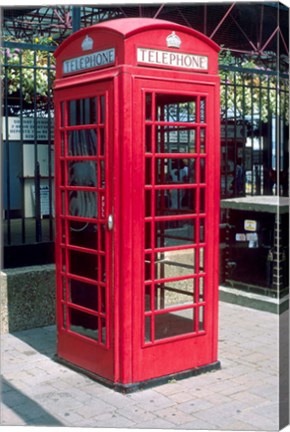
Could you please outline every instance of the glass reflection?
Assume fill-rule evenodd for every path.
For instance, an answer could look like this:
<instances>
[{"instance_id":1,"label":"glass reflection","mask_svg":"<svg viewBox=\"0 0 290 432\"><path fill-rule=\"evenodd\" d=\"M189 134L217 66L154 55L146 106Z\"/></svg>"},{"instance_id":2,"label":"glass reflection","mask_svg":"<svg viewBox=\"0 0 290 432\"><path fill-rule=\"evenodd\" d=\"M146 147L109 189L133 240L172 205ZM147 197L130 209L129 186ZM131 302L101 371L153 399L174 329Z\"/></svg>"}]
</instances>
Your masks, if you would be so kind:
<instances>
[{"instance_id":1,"label":"glass reflection","mask_svg":"<svg viewBox=\"0 0 290 432\"><path fill-rule=\"evenodd\" d=\"M81 125L90 124L95 124L97 121L97 97L93 98L89 98L73 100L69 101L69 126Z\"/></svg>"},{"instance_id":2,"label":"glass reflection","mask_svg":"<svg viewBox=\"0 0 290 432\"><path fill-rule=\"evenodd\" d=\"M157 128L157 137L156 141L157 145L156 152L159 153L196 153L196 132L195 128L182 127L176 126L163 126L159 125Z\"/></svg>"},{"instance_id":3,"label":"glass reflection","mask_svg":"<svg viewBox=\"0 0 290 432\"><path fill-rule=\"evenodd\" d=\"M156 253L155 264L155 279L163 279L174 278L182 276L187 276L192 275L195 271L195 249L188 249L190 250L169 251L161 253Z\"/></svg>"},{"instance_id":4,"label":"glass reflection","mask_svg":"<svg viewBox=\"0 0 290 432\"><path fill-rule=\"evenodd\" d=\"M70 186L84 186L93 187L97 186L97 166L95 162L91 161L70 161L69 166L68 174L69 174L68 182Z\"/></svg>"},{"instance_id":5,"label":"glass reflection","mask_svg":"<svg viewBox=\"0 0 290 432\"><path fill-rule=\"evenodd\" d=\"M97 134L95 129L84 129L80 130L68 131L68 152L69 156L93 156L97 154Z\"/></svg>"},{"instance_id":6,"label":"glass reflection","mask_svg":"<svg viewBox=\"0 0 290 432\"><path fill-rule=\"evenodd\" d=\"M170 307L182 306L186 304L194 304L194 295L195 279L187 279L179 281L169 281L155 286L155 309L159 310Z\"/></svg>"},{"instance_id":7,"label":"glass reflection","mask_svg":"<svg viewBox=\"0 0 290 432\"><path fill-rule=\"evenodd\" d=\"M155 316L155 339L162 339L181 335L194 332L194 317L195 309L188 309L188 310L166 313Z\"/></svg>"}]
</instances>

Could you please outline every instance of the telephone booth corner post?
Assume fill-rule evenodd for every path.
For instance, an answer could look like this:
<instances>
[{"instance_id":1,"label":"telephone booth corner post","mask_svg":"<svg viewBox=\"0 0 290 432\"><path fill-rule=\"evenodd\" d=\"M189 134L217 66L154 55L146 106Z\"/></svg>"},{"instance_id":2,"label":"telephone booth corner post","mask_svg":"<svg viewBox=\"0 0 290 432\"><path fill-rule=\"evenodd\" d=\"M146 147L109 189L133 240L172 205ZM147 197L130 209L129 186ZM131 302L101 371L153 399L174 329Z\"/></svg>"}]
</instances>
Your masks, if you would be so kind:
<instances>
[{"instance_id":1,"label":"telephone booth corner post","mask_svg":"<svg viewBox=\"0 0 290 432\"><path fill-rule=\"evenodd\" d=\"M129 18L104 22L78 31L69 37L56 51L55 107L56 111L55 151L56 181L56 232L57 312L58 335L57 358L119 391L130 391L175 377L180 378L220 367L217 355L219 184L219 103L218 46L204 35L186 27L171 22L146 18Z\"/></svg>"}]
</instances>

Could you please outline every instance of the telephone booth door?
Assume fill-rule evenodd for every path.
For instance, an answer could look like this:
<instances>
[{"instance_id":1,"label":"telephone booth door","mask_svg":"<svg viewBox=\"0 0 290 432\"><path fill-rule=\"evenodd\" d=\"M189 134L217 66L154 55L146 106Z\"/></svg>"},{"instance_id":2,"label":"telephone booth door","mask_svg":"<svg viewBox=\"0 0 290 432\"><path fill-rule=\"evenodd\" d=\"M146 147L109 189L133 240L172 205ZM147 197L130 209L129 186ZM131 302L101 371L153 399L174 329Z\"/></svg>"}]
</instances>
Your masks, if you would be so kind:
<instances>
[{"instance_id":1,"label":"telephone booth door","mask_svg":"<svg viewBox=\"0 0 290 432\"><path fill-rule=\"evenodd\" d=\"M68 89L57 92L55 99L58 140L60 144L56 149L57 153L56 157L57 169L56 212L59 216L57 220L57 262L59 270L58 275L58 354L69 361L108 379L113 379L113 353L111 292L112 288L112 233L108 225L112 204L111 160L112 118L109 122L109 113L112 108L112 85L110 81L99 84L80 86L72 91Z\"/></svg>"},{"instance_id":2,"label":"telephone booth door","mask_svg":"<svg viewBox=\"0 0 290 432\"><path fill-rule=\"evenodd\" d=\"M219 192L218 177L218 156L214 125L218 125L218 118L215 114L216 87L202 83L185 84L176 80L166 82L140 79L136 79L134 93L142 109L135 123L136 130L142 131L140 142L135 142L136 148L144 149L142 154L137 151L135 156L136 166L142 168L142 174L139 178L144 197L137 211L136 220L142 220L143 227L135 230L133 237L135 241L134 250L139 246L141 255L134 266L136 286L143 287L135 295L135 316L132 321L139 323L139 331L134 331L135 355L133 370L134 382L190 369L216 363L217 359L217 290L217 272L211 271L217 267L218 243L214 228L218 223L218 214L215 207Z\"/></svg>"}]
</instances>

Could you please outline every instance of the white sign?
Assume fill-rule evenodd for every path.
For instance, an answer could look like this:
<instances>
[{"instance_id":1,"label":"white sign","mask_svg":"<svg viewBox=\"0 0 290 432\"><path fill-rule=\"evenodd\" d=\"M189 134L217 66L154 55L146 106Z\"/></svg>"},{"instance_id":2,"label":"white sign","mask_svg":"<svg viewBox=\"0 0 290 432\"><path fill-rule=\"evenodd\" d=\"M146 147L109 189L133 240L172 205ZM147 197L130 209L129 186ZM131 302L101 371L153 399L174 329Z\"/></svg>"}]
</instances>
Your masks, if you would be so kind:
<instances>
[{"instance_id":1,"label":"white sign","mask_svg":"<svg viewBox=\"0 0 290 432\"><path fill-rule=\"evenodd\" d=\"M24 141L34 141L35 139L39 142L40 141L48 141L49 136L48 131L49 121L48 123L48 118L37 118L35 122L34 118L24 117L22 119L22 129L21 126L21 121L20 117L8 117L7 119L3 118L2 122L3 128L3 139L13 141L18 141L22 139ZM51 127L51 137L53 140L54 134L54 122L52 118L50 123ZM6 119L8 124L8 132L7 134L6 127ZM35 130L35 124L38 127ZM21 134L21 128L22 130L22 137Z\"/></svg>"},{"instance_id":2,"label":"white sign","mask_svg":"<svg viewBox=\"0 0 290 432\"><path fill-rule=\"evenodd\" d=\"M50 194L50 190L49 186L41 185L40 188L40 207L41 217L45 215L49 215L50 213L50 207L49 202ZM31 186L33 201L35 205L35 186Z\"/></svg>"},{"instance_id":3,"label":"white sign","mask_svg":"<svg viewBox=\"0 0 290 432\"><path fill-rule=\"evenodd\" d=\"M257 231L257 221L253 220L244 220L244 228L246 231L250 231L253 232Z\"/></svg>"},{"instance_id":4,"label":"white sign","mask_svg":"<svg viewBox=\"0 0 290 432\"><path fill-rule=\"evenodd\" d=\"M165 51L152 49L142 48L137 48L137 62L140 63L156 65L175 67L183 68L193 70L208 70L208 57L199 55L183 53L171 51Z\"/></svg>"},{"instance_id":5,"label":"white sign","mask_svg":"<svg viewBox=\"0 0 290 432\"><path fill-rule=\"evenodd\" d=\"M115 63L115 48L105 50L96 52L67 60L63 61L63 73L65 74L82 71L88 69L101 67Z\"/></svg>"}]
</instances>

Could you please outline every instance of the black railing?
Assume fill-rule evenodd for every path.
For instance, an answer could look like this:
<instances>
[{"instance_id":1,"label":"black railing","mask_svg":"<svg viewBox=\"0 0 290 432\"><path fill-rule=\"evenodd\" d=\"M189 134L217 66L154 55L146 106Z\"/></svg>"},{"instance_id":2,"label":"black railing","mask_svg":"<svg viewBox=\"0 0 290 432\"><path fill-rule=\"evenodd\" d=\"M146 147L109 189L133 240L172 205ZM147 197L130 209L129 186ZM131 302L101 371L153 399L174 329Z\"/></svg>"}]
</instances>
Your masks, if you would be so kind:
<instances>
[{"instance_id":1,"label":"black railing","mask_svg":"<svg viewBox=\"0 0 290 432\"><path fill-rule=\"evenodd\" d=\"M2 135L3 145L2 196L4 252L4 267L10 267L45 263L54 261L53 243L54 239L53 172L53 132L54 118L52 88L54 76L54 62L52 52L55 47L45 47L41 45L18 44L6 42L1 54L3 91L2 92Z\"/></svg>"},{"instance_id":2,"label":"black railing","mask_svg":"<svg viewBox=\"0 0 290 432\"><path fill-rule=\"evenodd\" d=\"M45 47L41 45L25 45L6 42L2 51L3 111L2 126L2 135L4 154L2 176L3 198L4 268L47 263L54 261L54 200L53 135L54 117L52 87L54 76L53 47ZM288 195L288 76L271 71L221 66L221 121L222 125L221 152L221 184L222 198L249 195L267 195L271 194Z\"/></svg>"},{"instance_id":3,"label":"black railing","mask_svg":"<svg viewBox=\"0 0 290 432\"><path fill-rule=\"evenodd\" d=\"M254 69L238 67L220 66L221 80L221 117L222 121L221 134L221 194L223 198L248 195L279 195L288 196L288 164L289 152L288 148L289 138L289 79L288 75L265 69Z\"/></svg>"}]
</instances>

